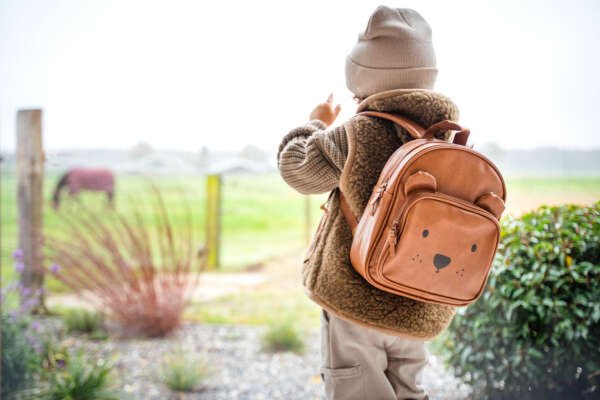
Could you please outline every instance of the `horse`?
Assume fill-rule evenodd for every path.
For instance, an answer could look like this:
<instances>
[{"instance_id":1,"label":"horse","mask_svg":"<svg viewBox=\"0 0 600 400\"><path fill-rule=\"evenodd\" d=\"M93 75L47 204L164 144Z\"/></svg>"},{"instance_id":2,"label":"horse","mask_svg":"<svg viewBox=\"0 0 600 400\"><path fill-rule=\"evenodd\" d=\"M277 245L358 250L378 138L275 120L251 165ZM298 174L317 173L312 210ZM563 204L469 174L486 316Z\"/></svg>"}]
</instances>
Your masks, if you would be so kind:
<instances>
[{"instance_id":1,"label":"horse","mask_svg":"<svg viewBox=\"0 0 600 400\"><path fill-rule=\"evenodd\" d=\"M53 198L53 206L56 210L59 206L60 200L60 193L64 186L68 186L70 196L76 196L81 190L100 191L106 192L109 204L113 206L114 188L114 182L115 180L113 172L107 169L97 168L72 168L62 175L59 180L54 191Z\"/></svg>"}]
</instances>

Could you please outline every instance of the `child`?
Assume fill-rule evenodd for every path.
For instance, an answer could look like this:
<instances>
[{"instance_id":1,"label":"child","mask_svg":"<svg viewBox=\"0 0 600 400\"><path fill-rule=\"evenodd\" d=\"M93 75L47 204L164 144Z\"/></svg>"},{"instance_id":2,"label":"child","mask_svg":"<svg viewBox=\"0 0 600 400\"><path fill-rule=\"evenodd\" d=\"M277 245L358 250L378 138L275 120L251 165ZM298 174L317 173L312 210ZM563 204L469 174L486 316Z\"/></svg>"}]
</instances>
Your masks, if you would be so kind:
<instances>
[{"instance_id":1,"label":"child","mask_svg":"<svg viewBox=\"0 0 600 400\"><path fill-rule=\"evenodd\" d=\"M328 130L340 111L330 96L326 102L317 106L310 115L310 122L293 130L283 138L278 154L278 166L284 181L304 195L332 191L325 207L325 213L305 257L303 267L303 282L309 296L322 307L322 360L321 373L328 399L427 399L420 385L420 375L428 359L423 340L434 337L446 328L455 313L452 307L420 302L381 291L368 283L353 269L348 256L353 237L340 209L339 188L344 194L354 215L361 216L384 164L393 152L411 138L404 129L386 120L365 116L355 116L345 124ZM458 120L458 109L449 98L432 91L437 73L429 24L416 12L409 9L393 9L382 6L376 9L346 61L346 83L360 103L358 111L372 110L402 115L426 128L443 119ZM448 139L446 132L438 138Z\"/></svg>"}]
</instances>

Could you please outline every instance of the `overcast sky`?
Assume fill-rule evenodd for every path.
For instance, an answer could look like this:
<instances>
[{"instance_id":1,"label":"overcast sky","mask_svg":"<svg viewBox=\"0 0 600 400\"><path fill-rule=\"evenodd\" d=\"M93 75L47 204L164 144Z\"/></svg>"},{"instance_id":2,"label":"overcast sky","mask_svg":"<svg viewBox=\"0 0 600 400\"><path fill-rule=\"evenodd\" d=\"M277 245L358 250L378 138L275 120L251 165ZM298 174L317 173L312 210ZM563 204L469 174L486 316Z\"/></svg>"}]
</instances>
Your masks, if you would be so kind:
<instances>
[{"instance_id":1,"label":"overcast sky","mask_svg":"<svg viewBox=\"0 0 600 400\"><path fill-rule=\"evenodd\" d=\"M47 149L84 148L129 148L141 140L157 148L196 150L203 146L218 149L239 149L250 143L274 152L286 131L304 122L314 105L333 91L343 108L339 123L351 116L356 109L344 80L344 60L379 1L168 1L0 0L0 150L14 151L16 109L36 107L44 108L44 141ZM574 148L600 147L598 112L600 101L600 2L591 0L547 1L439 1L413 0L382 3L394 7L412 7L421 13L431 24L439 71L436 90L454 98L461 110L461 122L472 129L473 143L495 142L506 148L530 148L541 145Z\"/></svg>"}]
</instances>

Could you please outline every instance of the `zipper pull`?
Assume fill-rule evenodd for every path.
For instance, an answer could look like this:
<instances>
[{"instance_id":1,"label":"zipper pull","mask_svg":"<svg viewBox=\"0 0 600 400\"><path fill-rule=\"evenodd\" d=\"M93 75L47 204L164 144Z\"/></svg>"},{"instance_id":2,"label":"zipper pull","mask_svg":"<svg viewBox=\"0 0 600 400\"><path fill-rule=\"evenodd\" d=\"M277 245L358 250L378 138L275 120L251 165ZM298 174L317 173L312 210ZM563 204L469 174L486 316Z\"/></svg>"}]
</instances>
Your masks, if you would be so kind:
<instances>
[{"instance_id":1,"label":"zipper pull","mask_svg":"<svg viewBox=\"0 0 600 400\"><path fill-rule=\"evenodd\" d=\"M396 218L393 222L388 234L388 241L390 246L392 250L392 254L394 254L395 256L396 250L396 246L398 242L399 226L399 222Z\"/></svg>"},{"instance_id":2,"label":"zipper pull","mask_svg":"<svg viewBox=\"0 0 600 400\"><path fill-rule=\"evenodd\" d=\"M384 193L387 187L387 181L385 181L381 184L380 184L376 192L376 196L372 201L370 205L371 205L371 215L374 215L375 212L380 200Z\"/></svg>"}]
</instances>

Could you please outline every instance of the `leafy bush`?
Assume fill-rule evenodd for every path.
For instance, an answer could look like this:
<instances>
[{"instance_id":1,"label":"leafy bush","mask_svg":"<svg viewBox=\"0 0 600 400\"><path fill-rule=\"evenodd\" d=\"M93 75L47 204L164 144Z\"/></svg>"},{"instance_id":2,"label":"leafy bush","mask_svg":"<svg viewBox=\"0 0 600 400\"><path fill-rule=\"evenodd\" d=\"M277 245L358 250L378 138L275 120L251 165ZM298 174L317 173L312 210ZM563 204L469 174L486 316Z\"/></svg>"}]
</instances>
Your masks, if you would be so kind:
<instances>
[{"instance_id":1,"label":"leafy bush","mask_svg":"<svg viewBox=\"0 0 600 400\"><path fill-rule=\"evenodd\" d=\"M32 293L31 289L22 287L18 281L13 281L0 291L0 307L2 311L0 315L1 333L0 337L1 347L1 398L8 399L16 398L35 388L35 381L40 368L40 355L43 351L43 344L39 337L38 332L40 326L37 321L32 321L31 314L33 310L37 308L40 303L41 290ZM20 274L24 271L23 252L18 248L13 254L16 272ZM15 308L9 310L6 303L9 296L17 297L17 292L21 297L21 303Z\"/></svg>"},{"instance_id":2,"label":"leafy bush","mask_svg":"<svg viewBox=\"0 0 600 400\"><path fill-rule=\"evenodd\" d=\"M182 351L178 351L172 355L165 358L161 366L161 379L171 390L187 392L192 391L197 388L207 375L207 368L204 362L194 357L191 357Z\"/></svg>"},{"instance_id":3,"label":"leafy bush","mask_svg":"<svg viewBox=\"0 0 600 400\"><path fill-rule=\"evenodd\" d=\"M39 363L39 358L30 340L28 340L26 334L27 326L24 322L2 314L1 321L1 359L2 363L1 390L1 398L8 399L20 392L31 387L33 379Z\"/></svg>"},{"instance_id":4,"label":"leafy bush","mask_svg":"<svg viewBox=\"0 0 600 400\"><path fill-rule=\"evenodd\" d=\"M62 230L46 238L48 257L56 262L48 270L58 279L98 309L106 311L109 317L119 322L127 334L154 337L163 336L180 326L184 309L188 304L193 289L197 284L202 261L197 255L196 243L193 238L193 222L189 208L185 205L187 217L175 224L171 219L159 190L153 187L153 195L137 197L129 200L134 204L132 215L125 215L114 209L93 212L83 206L75 213L61 213ZM142 209L150 207L153 218L152 223L144 220ZM146 204L145 197L151 204Z\"/></svg>"},{"instance_id":5,"label":"leafy bush","mask_svg":"<svg viewBox=\"0 0 600 400\"><path fill-rule=\"evenodd\" d=\"M274 352L287 351L298 353L302 353L304 350L304 342L299 331L290 319L286 320L278 320L271 323L268 328L263 337L263 346L265 350Z\"/></svg>"},{"instance_id":6,"label":"leafy bush","mask_svg":"<svg viewBox=\"0 0 600 400\"><path fill-rule=\"evenodd\" d=\"M91 363L81 355L78 355L69 357L69 361L65 368L55 370L49 377L48 385L41 397L50 400L62 400L66 399L75 400L118 400L121 398L120 393L113 388L110 376L112 367L101 360Z\"/></svg>"},{"instance_id":7,"label":"leafy bush","mask_svg":"<svg viewBox=\"0 0 600 400\"><path fill-rule=\"evenodd\" d=\"M450 352L448 363L455 367L457 374L473 385L481 397L509 399L582 399L599 397L600 369L600 202L590 207L569 206L543 207L518 219L508 218L502 222L502 238L486 290L479 301L458 313L451 326L446 344Z\"/></svg>"},{"instance_id":8,"label":"leafy bush","mask_svg":"<svg viewBox=\"0 0 600 400\"><path fill-rule=\"evenodd\" d=\"M100 313L81 308L82 309L76 308L72 309L69 309L64 312L63 317L67 331L70 332L78 332L94 334L104 331L104 318Z\"/></svg>"}]
</instances>

